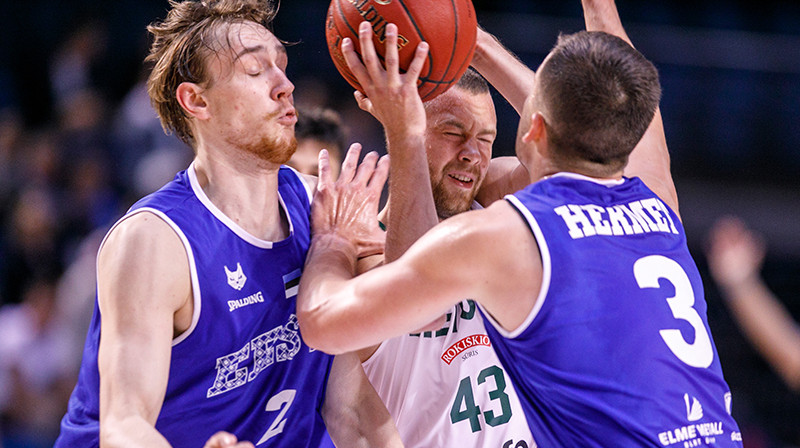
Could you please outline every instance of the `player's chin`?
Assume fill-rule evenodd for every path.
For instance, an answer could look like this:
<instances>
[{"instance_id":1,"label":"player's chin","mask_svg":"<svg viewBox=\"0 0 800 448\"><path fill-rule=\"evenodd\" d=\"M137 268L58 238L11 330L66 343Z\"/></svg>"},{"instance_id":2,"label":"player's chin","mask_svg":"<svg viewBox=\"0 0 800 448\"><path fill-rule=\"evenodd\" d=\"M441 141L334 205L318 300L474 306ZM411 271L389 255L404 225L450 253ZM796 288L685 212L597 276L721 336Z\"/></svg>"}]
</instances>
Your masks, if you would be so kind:
<instances>
[{"instance_id":1,"label":"player's chin","mask_svg":"<svg viewBox=\"0 0 800 448\"><path fill-rule=\"evenodd\" d=\"M473 195L464 195L464 196L451 198L448 202L446 207L448 216L456 215L470 210L472 206L473 199Z\"/></svg>"},{"instance_id":2,"label":"player's chin","mask_svg":"<svg viewBox=\"0 0 800 448\"><path fill-rule=\"evenodd\" d=\"M280 159L279 163L284 164L289 161L296 151L298 144L293 131L291 135L280 141L276 151L275 158Z\"/></svg>"}]
</instances>

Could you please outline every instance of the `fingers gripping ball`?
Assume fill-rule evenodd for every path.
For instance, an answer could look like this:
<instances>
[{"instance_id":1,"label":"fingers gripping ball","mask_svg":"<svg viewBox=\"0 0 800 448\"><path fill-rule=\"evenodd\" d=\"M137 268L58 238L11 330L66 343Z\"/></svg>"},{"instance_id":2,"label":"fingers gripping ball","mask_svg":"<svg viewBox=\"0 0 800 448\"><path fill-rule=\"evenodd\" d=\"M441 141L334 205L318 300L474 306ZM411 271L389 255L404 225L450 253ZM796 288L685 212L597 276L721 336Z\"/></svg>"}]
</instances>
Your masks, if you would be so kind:
<instances>
[{"instance_id":1,"label":"fingers gripping ball","mask_svg":"<svg viewBox=\"0 0 800 448\"><path fill-rule=\"evenodd\" d=\"M379 55L383 61L385 33L387 23L395 23L398 27L399 62L401 71L405 71L412 60L418 44L425 40L430 46L429 54L420 74L419 89L422 100L427 101L443 93L462 76L470 64L475 50L477 27L476 15L471 0L332 0L328 12L326 27L326 37L329 51L337 69L352 87L363 92L358 82L347 66L341 50L341 42L347 36L353 40L356 51L360 53L358 41L358 26L363 21L371 22L373 30L373 41Z\"/></svg>"}]
</instances>

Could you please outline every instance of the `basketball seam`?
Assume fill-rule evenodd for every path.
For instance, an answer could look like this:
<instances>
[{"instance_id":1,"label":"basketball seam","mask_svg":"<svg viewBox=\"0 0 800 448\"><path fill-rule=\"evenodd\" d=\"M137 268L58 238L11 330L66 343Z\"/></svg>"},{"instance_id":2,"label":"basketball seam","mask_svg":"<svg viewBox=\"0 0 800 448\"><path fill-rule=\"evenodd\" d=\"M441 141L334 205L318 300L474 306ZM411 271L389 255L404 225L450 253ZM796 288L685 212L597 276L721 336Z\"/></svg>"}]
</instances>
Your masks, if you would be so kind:
<instances>
[{"instance_id":1,"label":"basketball seam","mask_svg":"<svg viewBox=\"0 0 800 448\"><path fill-rule=\"evenodd\" d=\"M425 40L424 36L421 30L417 24L413 16L410 11L402 0L397 1L405 11L408 18L411 23L414 27L421 41ZM430 76L434 66L432 54L428 52L427 58L429 61L428 72L426 76ZM424 78L420 75L419 79L421 80Z\"/></svg>"},{"instance_id":2,"label":"basketball seam","mask_svg":"<svg viewBox=\"0 0 800 448\"><path fill-rule=\"evenodd\" d=\"M466 57L455 72L455 76L446 76L450 73L456 58L456 47L453 45L446 68L442 72L442 79L436 80L431 78L434 68L433 55L429 52L427 56L428 62L428 69L425 75L421 74L417 77L421 84L432 84L433 88L422 97L423 101L439 94L442 87L446 88L454 83L466 69L465 65L468 66L470 57ZM426 37L420 28L411 12L403 0L396 1L402 8L421 41L425 41ZM336 13L352 36L358 36L358 30L354 29L343 10L340 0L333 0L336 5ZM347 72L341 73L351 84L355 84L359 90L363 90L355 75L348 67L346 61L342 61ZM457 19L454 24L454 38L457 42L460 31L459 23ZM456 0L450 0L454 18L458 16L459 10L457 9ZM339 26L334 18L333 24L338 35L342 36ZM376 52L378 58L385 67L385 59L380 53ZM343 53L340 48L335 49L344 59ZM363 56L357 53L359 57L363 64ZM473 49L468 55L475 54Z\"/></svg>"},{"instance_id":3,"label":"basketball seam","mask_svg":"<svg viewBox=\"0 0 800 448\"><path fill-rule=\"evenodd\" d=\"M458 12L455 4L455 0L450 0L453 12L453 16L457 19L454 22L454 42L458 42L459 29ZM455 44L452 48L448 63L443 73L444 77L448 75L454 59L456 47ZM441 83L435 83L436 85L433 90L432 90L422 98L423 101L427 98L438 91L444 81L443 79ZM451 84L454 80L450 80L447 84ZM422 36L422 40L425 40L425 36Z\"/></svg>"},{"instance_id":4,"label":"basketball seam","mask_svg":"<svg viewBox=\"0 0 800 448\"><path fill-rule=\"evenodd\" d=\"M334 0L337 6L336 11L340 16L344 24L349 28L351 32L358 36L358 33L353 30L348 21L342 9L341 4L341 0ZM344 77L349 79L351 82L359 86L359 90L362 90L363 88L360 84L355 76L352 72L347 65L345 60L345 68L347 68L347 75ZM343 34L339 31L339 27L334 19L334 25L336 29L338 35L340 36ZM340 48L338 48L339 53L344 57L343 53L342 53Z\"/></svg>"}]
</instances>

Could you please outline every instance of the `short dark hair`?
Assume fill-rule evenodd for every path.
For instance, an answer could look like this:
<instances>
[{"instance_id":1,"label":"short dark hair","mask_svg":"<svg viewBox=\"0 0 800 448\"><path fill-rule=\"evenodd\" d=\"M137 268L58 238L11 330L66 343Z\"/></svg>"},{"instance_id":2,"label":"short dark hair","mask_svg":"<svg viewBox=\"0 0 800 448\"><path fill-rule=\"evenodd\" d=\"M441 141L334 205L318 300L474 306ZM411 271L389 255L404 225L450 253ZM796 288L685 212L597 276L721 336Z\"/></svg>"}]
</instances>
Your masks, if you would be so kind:
<instances>
[{"instance_id":1,"label":"short dark hair","mask_svg":"<svg viewBox=\"0 0 800 448\"><path fill-rule=\"evenodd\" d=\"M610 172L623 168L630 154L652 121L660 99L661 91L657 69L644 56L621 38L602 32L581 31L570 35L562 35L536 75L540 84L540 100L545 112L549 141L558 156L571 160L583 160L607 166Z\"/></svg>"},{"instance_id":2,"label":"short dark hair","mask_svg":"<svg viewBox=\"0 0 800 448\"><path fill-rule=\"evenodd\" d=\"M471 67L468 67L464 74L459 79L455 85L473 94L481 94L490 92L489 84L478 71Z\"/></svg>"},{"instance_id":3,"label":"short dark hair","mask_svg":"<svg viewBox=\"0 0 800 448\"><path fill-rule=\"evenodd\" d=\"M306 138L312 138L322 142L334 144L339 153L340 158L344 156L344 152L346 148L346 129L343 124L340 116L336 111L326 108L315 108L309 110L299 109L297 115L298 118L295 127L295 135L298 140ZM328 147L329 151L333 149Z\"/></svg>"},{"instance_id":4,"label":"short dark hair","mask_svg":"<svg viewBox=\"0 0 800 448\"><path fill-rule=\"evenodd\" d=\"M219 51L218 37L213 33L222 26L250 21L260 24L271 31L271 23L277 13L280 1L260 0L205 0L201 1L189 0L180 1L170 0L170 9L165 20L150 25L146 28L153 36L153 41L148 55L144 61L155 63L147 81L148 92L166 133L173 132L182 140L191 146L194 139L186 114L176 98L176 92L179 85L185 81L203 85L209 81L206 62L208 56Z\"/></svg>"}]
</instances>

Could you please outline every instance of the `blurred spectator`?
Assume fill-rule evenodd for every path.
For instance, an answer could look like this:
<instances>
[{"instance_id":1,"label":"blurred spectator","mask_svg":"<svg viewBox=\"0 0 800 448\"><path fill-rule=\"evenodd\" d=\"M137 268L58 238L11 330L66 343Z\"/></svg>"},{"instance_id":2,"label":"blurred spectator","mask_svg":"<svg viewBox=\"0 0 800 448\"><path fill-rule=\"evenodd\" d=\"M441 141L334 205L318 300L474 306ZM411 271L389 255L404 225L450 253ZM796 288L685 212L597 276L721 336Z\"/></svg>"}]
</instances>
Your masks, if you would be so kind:
<instances>
[{"instance_id":1,"label":"blurred spectator","mask_svg":"<svg viewBox=\"0 0 800 448\"><path fill-rule=\"evenodd\" d=\"M57 283L55 308L57 324L61 326L63 331L62 336L69 341L63 348L72 350L73 356L65 358L66 363L65 368L77 374L80 366L83 347L93 311L96 288L96 257L103 237L111 226L100 227L88 235L76 249L72 258Z\"/></svg>"},{"instance_id":2,"label":"blurred spectator","mask_svg":"<svg viewBox=\"0 0 800 448\"><path fill-rule=\"evenodd\" d=\"M57 107L69 101L72 96L92 86L92 68L97 59L105 50L106 37L105 30L101 22L89 22L77 29L65 39L60 48L57 49L50 64L50 81Z\"/></svg>"},{"instance_id":3,"label":"blurred spectator","mask_svg":"<svg viewBox=\"0 0 800 448\"><path fill-rule=\"evenodd\" d=\"M788 386L795 391L800 391L800 326L793 319L781 302L770 290L761 277L760 272L765 257L766 247L761 237L751 232L739 218L727 217L718 221L711 230L707 252L707 259L711 273L728 305L745 334L761 354L780 375Z\"/></svg>"},{"instance_id":4,"label":"blurred spectator","mask_svg":"<svg viewBox=\"0 0 800 448\"><path fill-rule=\"evenodd\" d=\"M21 190L27 187L35 187L52 191L57 190L60 182L62 159L59 149L57 132L53 128L47 127L36 131L25 133L22 138L11 167L11 175L17 190Z\"/></svg>"},{"instance_id":5,"label":"blurred spectator","mask_svg":"<svg viewBox=\"0 0 800 448\"><path fill-rule=\"evenodd\" d=\"M123 188L118 175L114 170L111 153L112 138L108 128L108 118L113 106L94 88L88 87L74 92L61 103L58 109L55 147L59 156L58 181L59 216L61 225L62 261L70 259L82 239L97 227L106 226L121 215Z\"/></svg>"},{"instance_id":6,"label":"blurred spectator","mask_svg":"<svg viewBox=\"0 0 800 448\"><path fill-rule=\"evenodd\" d=\"M24 131L21 114L15 109L10 108L0 110L0 217L4 215L6 208L8 207L11 195L16 185L13 169L14 163L17 156L18 148Z\"/></svg>"},{"instance_id":7,"label":"blurred spectator","mask_svg":"<svg viewBox=\"0 0 800 448\"><path fill-rule=\"evenodd\" d=\"M30 187L22 191L15 203L11 212L8 234L9 238L4 256L5 268L0 280L4 289L0 295L6 302L15 303L21 302L24 289L28 283L37 278L56 278L62 271L59 235L59 220L56 209L56 200L48 189L37 187Z\"/></svg>"},{"instance_id":8,"label":"blurred spectator","mask_svg":"<svg viewBox=\"0 0 800 448\"><path fill-rule=\"evenodd\" d=\"M150 101L146 86L146 73L142 72L139 80L129 91L122 101L116 113L112 128L113 145L111 149L114 157L114 169L125 188L125 192L132 198L137 198L153 192L172 179L175 173L189 165L193 155L192 150L175 136L166 134Z\"/></svg>"},{"instance_id":9,"label":"blurred spectator","mask_svg":"<svg viewBox=\"0 0 800 448\"><path fill-rule=\"evenodd\" d=\"M318 108L311 110L298 110L298 122L295 127L295 131L298 144L297 149L287 164L305 174L318 175L318 155L321 149L327 149L330 156L331 168L335 179L338 175L343 155L346 149L346 131L338 113L331 109Z\"/></svg>"},{"instance_id":10,"label":"blurred spectator","mask_svg":"<svg viewBox=\"0 0 800 448\"><path fill-rule=\"evenodd\" d=\"M55 283L52 278L40 277L31 281L26 287L22 304L3 306L0 310L0 418L1 445L5 448L43 448L52 446L58 434L60 416L65 412L67 400L76 376L71 357L77 356L70 346L70 340L64 337L63 326L56 324Z\"/></svg>"}]
</instances>

